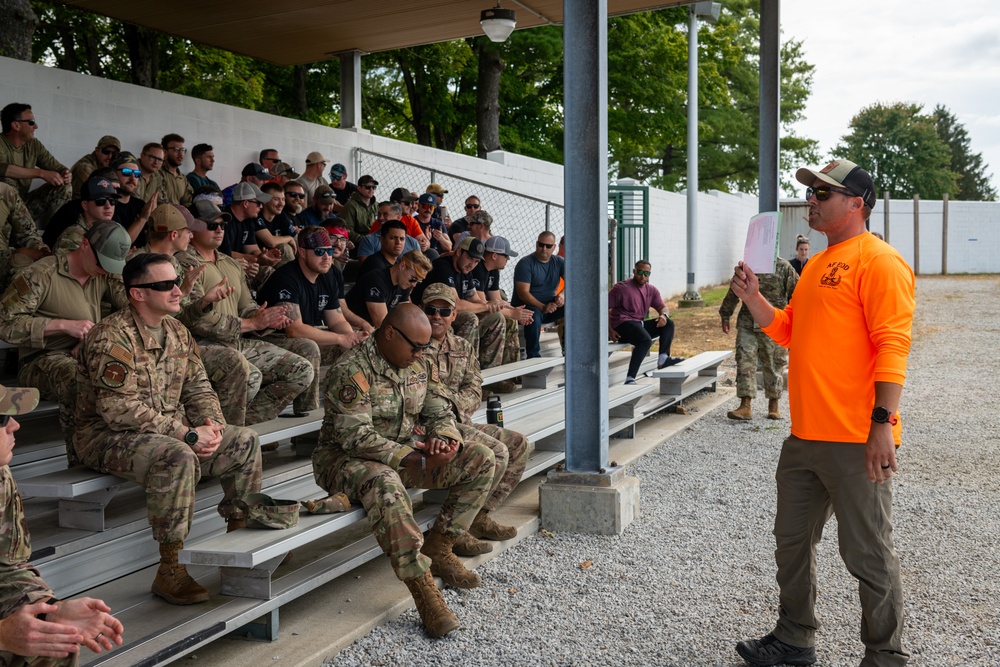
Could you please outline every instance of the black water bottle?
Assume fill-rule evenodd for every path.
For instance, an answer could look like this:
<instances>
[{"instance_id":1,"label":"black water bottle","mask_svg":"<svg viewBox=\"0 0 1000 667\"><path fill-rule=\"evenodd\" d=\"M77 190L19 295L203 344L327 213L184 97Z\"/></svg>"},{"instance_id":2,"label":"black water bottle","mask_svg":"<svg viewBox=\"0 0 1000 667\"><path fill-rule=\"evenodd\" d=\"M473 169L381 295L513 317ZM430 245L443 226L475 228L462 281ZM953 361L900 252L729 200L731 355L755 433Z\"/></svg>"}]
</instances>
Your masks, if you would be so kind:
<instances>
[{"instance_id":1,"label":"black water bottle","mask_svg":"<svg viewBox=\"0 0 1000 667\"><path fill-rule=\"evenodd\" d=\"M500 397L495 395L487 397L487 422L503 428L503 412Z\"/></svg>"}]
</instances>

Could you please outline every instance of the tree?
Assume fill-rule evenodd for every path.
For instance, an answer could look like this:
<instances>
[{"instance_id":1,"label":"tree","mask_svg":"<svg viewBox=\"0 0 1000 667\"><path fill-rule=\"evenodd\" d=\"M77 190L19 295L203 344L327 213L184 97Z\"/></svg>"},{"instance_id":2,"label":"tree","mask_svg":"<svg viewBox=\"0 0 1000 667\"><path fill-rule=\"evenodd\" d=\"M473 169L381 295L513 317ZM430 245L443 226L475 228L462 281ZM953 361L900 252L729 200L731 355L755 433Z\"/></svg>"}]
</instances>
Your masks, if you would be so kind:
<instances>
[{"instance_id":1,"label":"tree","mask_svg":"<svg viewBox=\"0 0 1000 667\"><path fill-rule=\"evenodd\" d=\"M24 60L32 60L32 35L38 23L38 18L32 9L30 0L0 0L0 13L5 18L0 24L0 56Z\"/></svg>"},{"instance_id":2,"label":"tree","mask_svg":"<svg viewBox=\"0 0 1000 667\"><path fill-rule=\"evenodd\" d=\"M836 148L836 153L865 167L873 177L877 191L898 198L910 198L916 195L928 199L940 199L946 193L953 196L957 191L958 176L950 169L951 153L947 145L938 135L935 118L921 114L922 105L898 102L888 106L878 103L862 109L850 122L851 133L841 138L842 143Z\"/></svg>"},{"instance_id":3,"label":"tree","mask_svg":"<svg viewBox=\"0 0 1000 667\"><path fill-rule=\"evenodd\" d=\"M988 165L984 164L982 153L972 153L970 139L964 127L950 111L942 105L937 105L932 113L938 135L949 148L951 153L950 170L958 175L958 190L954 198L961 200L982 201L996 201L997 192L990 182L991 176L987 173Z\"/></svg>"}]
</instances>

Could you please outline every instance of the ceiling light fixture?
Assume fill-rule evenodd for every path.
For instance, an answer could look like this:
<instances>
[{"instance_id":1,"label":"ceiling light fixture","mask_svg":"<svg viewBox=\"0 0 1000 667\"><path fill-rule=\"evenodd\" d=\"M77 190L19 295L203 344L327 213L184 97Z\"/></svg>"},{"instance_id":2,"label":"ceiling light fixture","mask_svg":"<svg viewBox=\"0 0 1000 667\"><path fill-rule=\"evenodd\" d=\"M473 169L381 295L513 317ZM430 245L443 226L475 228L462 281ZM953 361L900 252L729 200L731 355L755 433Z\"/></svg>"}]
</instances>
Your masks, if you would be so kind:
<instances>
[{"instance_id":1,"label":"ceiling light fixture","mask_svg":"<svg viewBox=\"0 0 1000 667\"><path fill-rule=\"evenodd\" d=\"M516 26L516 14L514 10L504 9L500 7L498 0L496 7L482 11L480 23L484 32L491 41L499 43L505 42Z\"/></svg>"}]
</instances>

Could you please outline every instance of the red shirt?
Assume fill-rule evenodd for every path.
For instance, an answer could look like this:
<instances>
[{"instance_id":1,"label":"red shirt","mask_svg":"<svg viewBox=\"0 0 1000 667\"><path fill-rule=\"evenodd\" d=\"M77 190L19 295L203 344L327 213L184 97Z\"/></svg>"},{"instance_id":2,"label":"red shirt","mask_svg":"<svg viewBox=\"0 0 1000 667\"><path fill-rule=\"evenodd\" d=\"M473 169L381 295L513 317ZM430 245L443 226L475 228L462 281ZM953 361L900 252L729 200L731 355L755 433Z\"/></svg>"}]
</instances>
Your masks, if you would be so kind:
<instances>
[{"instance_id":1,"label":"red shirt","mask_svg":"<svg viewBox=\"0 0 1000 667\"><path fill-rule=\"evenodd\" d=\"M642 321L647 318L650 307L654 308L658 311L665 305L657 288L649 283L639 286L633 278L629 278L614 285L608 296L609 316L609 323L612 328L616 328L625 321Z\"/></svg>"}]
</instances>

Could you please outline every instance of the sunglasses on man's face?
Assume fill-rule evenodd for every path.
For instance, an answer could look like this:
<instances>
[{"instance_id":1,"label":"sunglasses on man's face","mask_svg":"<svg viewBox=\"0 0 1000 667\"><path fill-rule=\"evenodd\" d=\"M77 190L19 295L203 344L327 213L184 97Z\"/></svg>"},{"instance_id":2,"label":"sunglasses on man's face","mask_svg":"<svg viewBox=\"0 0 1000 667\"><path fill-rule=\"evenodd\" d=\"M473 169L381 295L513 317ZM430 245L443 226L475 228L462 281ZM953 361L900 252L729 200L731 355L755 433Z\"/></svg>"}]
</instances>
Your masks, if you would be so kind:
<instances>
[{"instance_id":1,"label":"sunglasses on man's face","mask_svg":"<svg viewBox=\"0 0 1000 667\"><path fill-rule=\"evenodd\" d=\"M414 353L420 353L426 350L431 347L431 343L421 344L414 343L404 332L397 328L391 327L411 346Z\"/></svg>"},{"instance_id":2,"label":"sunglasses on man's face","mask_svg":"<svg viewBox=\"0 0 1000 667\"><path fill-rule=\"evenodd\" d=\"M113 146L109 146L102 149L101 152L103 155L108 156L117 154L121 151Z\"/></svg>"},{"instance_id":3,"label":"sunglasses on man's face","mask_svg":"<svg viewBox=\"0 0 1000 667\"><path fill-rule=\"evenodd\" d=\"M303 193L291 191L285 191L285 198L296 199L303 199L307 196Z\"/></svg>"},{"instance_id":4,"label":"sunglasses on man's face","mask_svg":"<svg viewBox=\"0 0 1000 667\"><path fill-rule=\"evenodd\" d=\"M227 223L223 222L207 222L206 225L208 231L216 231L220 229L225 230Z\"/></svg>"},{"instance_id":5,"label":"sunglasses on man's face","mask_svg":"<svg viewBox=\"0 0 1000 667\"><path fill-rule=\"evenodd\" d=\"M324 255L332 257L335 252L335 248L331 247L325 248L314 248L312 249L314 253L317 257L323 257Z\"/></svg>"},{"instance_id":6,"label":"sunglasses on man's face","mask_svg":"<svg viewBox=\"0 0 1000 667\"><path fill-rule=\"evenodd\" d=\"M19 119L12 122L18 122L28 124L28 125L33 127L37 125L36 121L33 119Z\"/></svg>"},{"instance_id":7,"label":"sunglasses on man's face","mask_svg":"<svg viewBox=\"0 0 1000 667\"><path fill-rule=\"evenodd\" d=\"M424 305L424 311L426 315L431 316L439 315L444 318L450 317L455 308L451 307L437 307L430 305Z\"/></svg>"},{"instance_id":8,"label":"sunglasses on man's face","mask_svg":"<svg viewBox=\"0 0 1000 667\"><path fill-rule=\"evenodd\" d=\"M478 209L480 208L480 204L467 204L466 203L465 208L470 209Z\"/></svg>"},{"instance_id":9,"label":"sunglasses on man's face","mask_svg":"<svg viewBox=\"0 0 1000 667\"><path fill-rule=\"evenodd\" d=\"M118 170L121 175L127 177L139 178L141 176L141 172L139 169L127 168L122 168Z\"/></svg>"},{"instance_id":10,"label":"sunglasses on man's face","mask_svg":"<svg viewBox=\"0 0 1000 667\"><path fill-rule=\"evenodd\" d=\"M114 200L109 198L99 198L90 201L94 204L99 207L103 207L109 204L114 204Z\"/></svg>"},{"instance_id":11,"label":"sunglasses on man's face","mask_svg":"<svg viewBox=\"0 0 1000 667\"><path fill-rule=\"evenodd\" d=\"M555 244L550 244L539 242L537 242L537 246L540 248L551 249L553 248Z\"/></svg>"},{"instance_id":12,"label":"sunglasses on man's face","mask_svg":"<svg viewBox=\"0 0 1000 667\"><path fill-rule=\"evenodd\" d=\"M645 276L643 277L648 277L651 275L651 271L647 270L640 270L636 269L635 271L636 275Z\"/></svg>"},{"instance_id":13,"label":"sunglasses on man's face","mask_svg":"<svg viewBox=\"0 0 1000 667\"><path fill-rule=\"evenodd\" d=\"M806 192L806 198L807 200L815 196L818 201L825 201L829 199L831 194L835 192L850 197L855 197L860 196L848 190L829 186L819 186L817 187L807 187Z\"/></svg>"},{"instance_id":14,"label":"sunglasses on man's face","mask_svg":"<svg viewBox=\"0 0 1000 667\"><path fill-rule=\"evenodd\" d=\"M0 428L6 428L9 422L12 418L12 415L8 415L0 415Z\"/></svg>"},{"instance_id":15,"label":"sunglasses on man's face","mask_svg":"<svg viewBox=\"0 0 1000 667\"><path fill-rule=\"evenodd\" d=\"M129 288L145 288L160 292L170 292L175 287L179 287L182 283L180 276L172 280L165 280L135 285L131 285Z\"/></svg>"}]
</instances>

